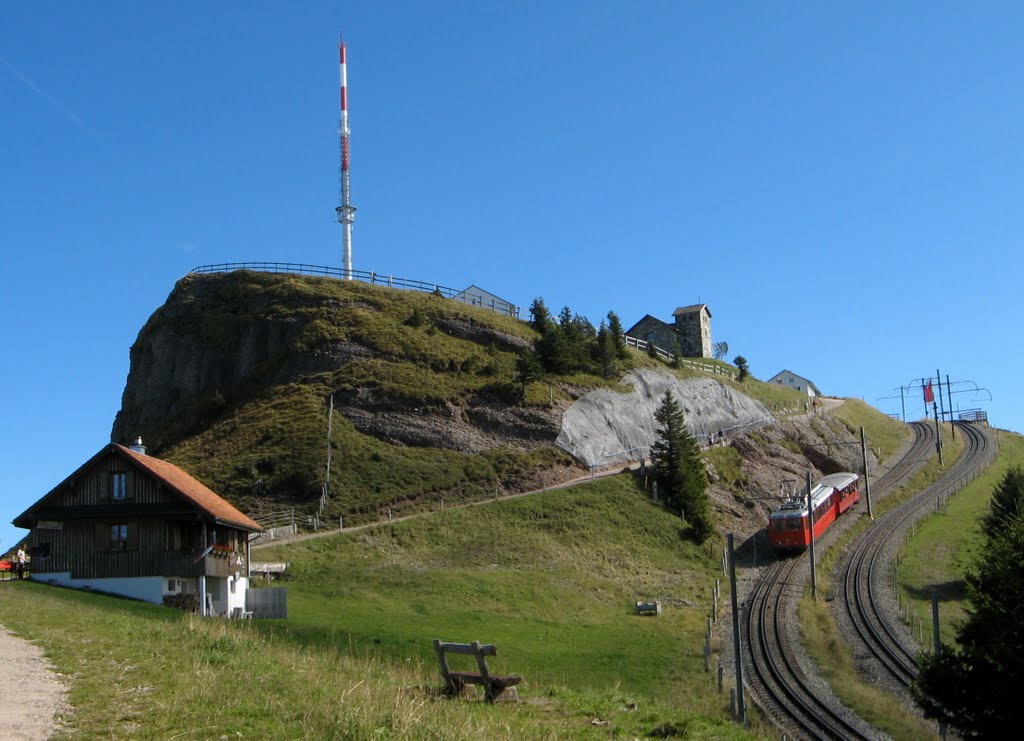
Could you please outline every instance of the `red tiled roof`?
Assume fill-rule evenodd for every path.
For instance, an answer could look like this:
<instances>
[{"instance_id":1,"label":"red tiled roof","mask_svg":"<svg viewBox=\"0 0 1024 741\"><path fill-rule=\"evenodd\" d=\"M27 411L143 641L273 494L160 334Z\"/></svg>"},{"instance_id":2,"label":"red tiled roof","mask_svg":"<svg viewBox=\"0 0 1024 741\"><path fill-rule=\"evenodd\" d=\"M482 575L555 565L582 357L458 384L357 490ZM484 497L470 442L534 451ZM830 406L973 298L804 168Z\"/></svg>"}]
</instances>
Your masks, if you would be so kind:
<instances>
[{"instance_id":1,"label":"red tiled roof","mask_svg":"<svg viewBox=\"0 0 1024 741\"><path fill-rule=\"evenodd\" d=\"M127 447L115 443L113 447L158 478L181 495L215 518L227 524L250 530L262 530L262 526L241 512L206 486L178 467L168 462L134 451Z\"/></svg>"}]
</instances>

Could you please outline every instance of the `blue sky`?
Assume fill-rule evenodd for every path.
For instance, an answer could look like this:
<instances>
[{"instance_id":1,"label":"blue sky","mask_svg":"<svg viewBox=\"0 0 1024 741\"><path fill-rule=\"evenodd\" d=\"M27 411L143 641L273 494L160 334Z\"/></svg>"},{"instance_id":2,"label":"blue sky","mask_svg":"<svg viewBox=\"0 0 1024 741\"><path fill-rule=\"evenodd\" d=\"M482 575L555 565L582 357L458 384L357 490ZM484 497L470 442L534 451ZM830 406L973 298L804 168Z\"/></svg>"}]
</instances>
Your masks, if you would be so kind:
<instances>
[{"instance_id":1,"label":"blue sky","mask_svg":"<svg viewBox=\"0 0 1024 741\"><path fill-rule=\"evenodd\" d=\"M629 326L647 313L669 320L674 307L706 301L713 312L713 332L763 380L786 368L811 378L825 393L861 397L888 412L900 412L898 387L940 370L956 383L958 408L984 408L997 426L1024 431L1024 405L1015 393L1022 356L1013 328L1020 319L1024 108L1020 92L1024 6L1018 3L622 2L465 2L0 3L0 287L5 405L0 443L4 506L0 511L0 551L19 537L9 521L108 442L138 331L180 278L196 265L253 259L339 266L337 37L348 42L355 268L462 287L474 282L525 308L538 295L555 311L565 305L597 322L611 309ZM915 394L907 413L919 418L924 408Z\"/></svg>"}]
</instances>

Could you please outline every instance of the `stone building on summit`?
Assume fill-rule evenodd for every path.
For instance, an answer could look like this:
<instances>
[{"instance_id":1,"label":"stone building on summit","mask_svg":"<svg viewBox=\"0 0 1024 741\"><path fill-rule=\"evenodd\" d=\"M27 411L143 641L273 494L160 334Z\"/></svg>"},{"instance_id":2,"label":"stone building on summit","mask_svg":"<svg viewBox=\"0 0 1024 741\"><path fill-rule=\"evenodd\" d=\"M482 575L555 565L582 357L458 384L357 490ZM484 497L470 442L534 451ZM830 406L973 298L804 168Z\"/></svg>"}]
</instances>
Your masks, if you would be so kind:
<instances>
[{"instance_id":1,"label":"stone building on summit","mask_svg":"<svg viewBox=\"0 0 1024 741\"><path fill-rule=\"evenodd\" d=\"M673 313L674 323L667 323L648 314L627 330L626 335L653 343L661 349L674 354L678 345L683 357L712 357L711 313L706 303L677 308Z\"/></svg>"}]
</instances>

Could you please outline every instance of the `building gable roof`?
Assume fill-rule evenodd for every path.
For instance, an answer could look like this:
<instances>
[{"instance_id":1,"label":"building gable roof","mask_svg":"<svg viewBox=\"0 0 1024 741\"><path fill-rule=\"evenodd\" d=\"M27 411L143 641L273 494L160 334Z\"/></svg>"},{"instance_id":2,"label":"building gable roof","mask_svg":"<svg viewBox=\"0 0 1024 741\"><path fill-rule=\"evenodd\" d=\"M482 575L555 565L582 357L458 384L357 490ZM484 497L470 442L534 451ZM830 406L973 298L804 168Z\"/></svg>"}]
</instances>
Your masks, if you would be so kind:
<instances>
[{"instance_id":1,"label":"building gable roof","mask_svg":"<svg viewBox=\"0 0 1024 741\"><path fill-rule=\"evenodd\" d=\"M668 323L649 314L645 314L641 319L632 325L629 329L625 331L625 334L631 336L634 331L642 324L649 321L656 323L664 328L676 331L676 327L672 324Z\"/></svg>"},{"instance_id":2,"label":"building gable roof","mask_svg":"<svg viewBox=\"0 0 1024 741\"><path fill-rule=\"evenodd\" d=\"M779 379L784 375L789 375L806 383L814 392L816 396L822 396L821 392L813 382L809 379L786 369L785 368L767 381L767 383L772 383Z\"/></svg>"},{"instance_id":3,"label":"building gable roof","mask_svg":"<svg viewBox=\"0 0 1024 741\"><path fill-rule=\"evenodd\" d=\"M472 284L464 289L453 298L462 299L469 296L478 295L485 295L499 302L512 306L513 304L491 292L474 284Z\"/></svg>"},{"instance_id":4,"label":"building gable roof","mask_svg":"<svg viewBox=\"0 0 1024 741\"><path fill-rule=\"evenodd\" d=\"M676 308L672 315L673 317L686 314L694 313L698 313L702 310L707 311L708 316L711 317L712 315L706 303L704 303Z\"/></svg>"},{"instance_id":5,"label":"building gable roof","mask_svg":"<svg viewBox=\"0 0 1024 741\"><path fill-rule=\"evenodd\" d=\"M110 443L13 521L16 526L29 528L29 521L29 516L49 499L72 482L84 471L90 468L105 455L112 452L126 459L135 466L144 470L162 482L172 491L215 520L227 525L250 531L263 530L261 526L185 471L170 463L132 450L119 444Z\"/></svg>"}]
</instances>

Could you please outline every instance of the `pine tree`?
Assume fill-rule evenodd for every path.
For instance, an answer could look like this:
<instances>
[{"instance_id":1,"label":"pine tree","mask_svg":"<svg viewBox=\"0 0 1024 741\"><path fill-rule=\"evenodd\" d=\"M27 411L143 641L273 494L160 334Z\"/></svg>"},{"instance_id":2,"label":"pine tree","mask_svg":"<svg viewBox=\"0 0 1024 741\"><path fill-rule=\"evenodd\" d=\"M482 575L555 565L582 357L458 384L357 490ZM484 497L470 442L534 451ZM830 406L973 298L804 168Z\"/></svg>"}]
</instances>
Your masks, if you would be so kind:
<instances>
[{"instance_id":1,"label":"pine tree","mask_svg":"<svg viewBox=\"0 0 1024 741\"><path fill-rule=\"evenodd\" d=\"M626 360L629 356L628 349L625 343L625 335L620 319L614 311L609 311L607 315L608 324L607 327L615 347L617 357L621 360Z\"/></svg>"},{"instance_id":2,"label":"pine tree","mask_svg":"<svg viewBox=\"0 0 1024 741\"><path fill-rule=\"evenodd\" d=\"M703 543L713 532L710 504L707 493L708 482L698 444L686 428L683 411L669 390L654 415L659 425L656 431L659 438L652 447L651 456L656 478L667 507L675 511L681 511L690 527L690 535L697 543Z\"/></svg>"},{"instance_id":3,"label":"pine tree","mask_svg":"<svg viewBox=\"0 0 1024 741\"><path fill-rule=\"evenodd\" d=\"M1004 528L1009 521L1024 512L1024 470L1018 466L1011 466L995 489L990 504L990 513L985 517L983 525L986 535L991 538Z\"/></svg>"},{"instance_id":4,"label":"pine tree","mask_svg":"<svg viewBox=\"0 0 1024 741\"><path fill-rule=\"evenodd\" d=\"M522 398L525 399L526 395L527 386L530 380L541 377L543 370L535 352L531 350L526 350L517 358L516 367L518 380L520 381L521 385Z\"/></svg>"},{"instance_id":5,"label":"pine tree","mask_svg":"<svg viewBox=\"0 0 1024 741\"><path fill-rule=\"evenodd\" d=\"M1018 515L1000 523L998 531L988 537L979 561L966 578L969 599L968 618L959 625L954 646L944 646L940 653L923 659L918 677L912 689L915 698L927 717L941 721L957 729L964 738L1000 738L1012 736L1019 725L1017 706L1024 677L1024 621L1020 617L1024 609L1024 515Z\"/></svg>"},{"instance_id":6,"label":"pine tree","mask_svg":"<svg viewBox=\"0 0 1024 741\"><path fill-rule=\"evenodd\" d=\"M552 318L542 298L537 297L533 301L529 309L531 317L530 324L534 330L543 335L549 330L552 324Z\"/></svg>"},{"instance_id":7,"label":"pine tree","mask_svg":"<svg viewBox=\"0 0 1024 741\"><path fill-rule=\"evenodd\" d=\"M742 356L736 356L733 361L733 363L739 371L737 380L742 383L749 375L749 370L748 361Z\"/></svg>"},{"instance_id":8,"label":"pine tree","mask_svg":"<svg viewBox=\"0 0 1024 741\"><path fill-rule=\"evenodd\" d=\"M617 373L617 356L613 337L611 333L602 321L598 331L593 348L593 355L596 362L598 363L602 376L607 379L612 378Z\"/></svg>"},{"instance_id":9,"label":"pine tree","mask_svg":"<svg viewBox=\"0 0 1024 741\"><path fill-rule=\"evenodd\" d=\"M680 341L677 339L674 343L672 361L670 366L674 369L678 369L682 367L682 355L683 353Z\"/></svg>"}]
</instances>

